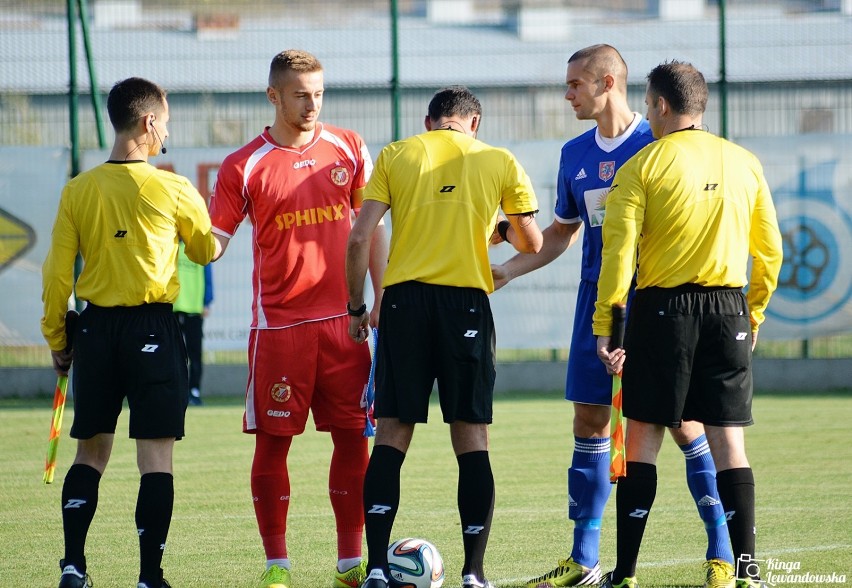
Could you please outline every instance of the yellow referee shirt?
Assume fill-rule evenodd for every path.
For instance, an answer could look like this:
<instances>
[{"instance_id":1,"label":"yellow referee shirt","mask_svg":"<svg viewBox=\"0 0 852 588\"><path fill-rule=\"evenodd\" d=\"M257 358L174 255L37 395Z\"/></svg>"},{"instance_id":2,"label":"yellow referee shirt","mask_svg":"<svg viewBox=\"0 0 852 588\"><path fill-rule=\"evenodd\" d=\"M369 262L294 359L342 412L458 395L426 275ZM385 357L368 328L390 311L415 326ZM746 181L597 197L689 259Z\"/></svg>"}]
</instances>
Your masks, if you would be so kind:
<instances>
[{"instance_id":1,"label":"yellow referee shirt","mask_svg":"<svg viewBox=\"0 0 852 588\"><path fill-rule=\"evenodd\" d=\"M782 261L782 243L773 202L758 159L742 147L701 130L684 130L667 135L645 147L618 170L605 204L602 263L593 327L595 335L611 335L611 304L625 302L638 260L637 289L652 287L670 288L686 284L740 288L749 283L747 296L753 331L763 322L765 308L776 287ZM747 275L749 256L752 260L750 281Z\"/></svg>"},{"instance_id":2,"label":"yellow referee shirt","mask_svg":"<svg viewBox=\"0 0 852 588\"><path fill-rule=\"evenodd\" d=\"M491 146L463 133L444 129L429 131L388 145L380 152L363 199L380 201L390 206L392 223L389 259L383 282L384 287L407 281L417 281L429 284L477 288L490 294L494 289L487 246L500 208L507 214L519 214L537 211L538 204L529 178L522 166L508 150Z\"/></svg>"},{"instance_id":3,"label":"yellow referee shirt","mask_svg":"<svg viewBox=\"0 0 852 588\"><path fill-rule=\"evenodd\" d=\"M52 350L62 350L66 344L62 324L73 285L74 264L77 252L81 253L84 265L76 285L77 297L102 307L133 306L149 303L173 303L179 290L176 268L179 237L186 245L186 254L191 260L203 265L210 262L214 253L215 243L205 201L186 178L157 168L143 161L122 163L108 162L79 175L67 183L62 192L49 251L43 266L43 290L44 314L41 325L43 334Z\"/></svg>"}]
</instances>

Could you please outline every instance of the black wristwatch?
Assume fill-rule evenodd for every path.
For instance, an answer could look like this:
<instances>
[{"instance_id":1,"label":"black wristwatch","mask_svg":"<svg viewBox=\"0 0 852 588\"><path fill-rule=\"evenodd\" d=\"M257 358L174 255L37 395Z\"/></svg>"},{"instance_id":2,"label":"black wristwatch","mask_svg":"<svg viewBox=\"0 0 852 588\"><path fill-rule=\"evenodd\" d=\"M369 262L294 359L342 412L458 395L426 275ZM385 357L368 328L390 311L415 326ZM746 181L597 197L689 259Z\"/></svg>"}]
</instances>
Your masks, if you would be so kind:
<instances>
[{"instance_id":1,"label":"black wristwatch","mask_svg":"<svg viewBox=\"0 0 852 588\"><path fill-rule=\"evenodd\" d=\"M365 314L367 307L366 303L362 304L358 309L352 309L347 301L346 307L348 315L354 317L359 317Z\"/></svg>"}]
</instances>

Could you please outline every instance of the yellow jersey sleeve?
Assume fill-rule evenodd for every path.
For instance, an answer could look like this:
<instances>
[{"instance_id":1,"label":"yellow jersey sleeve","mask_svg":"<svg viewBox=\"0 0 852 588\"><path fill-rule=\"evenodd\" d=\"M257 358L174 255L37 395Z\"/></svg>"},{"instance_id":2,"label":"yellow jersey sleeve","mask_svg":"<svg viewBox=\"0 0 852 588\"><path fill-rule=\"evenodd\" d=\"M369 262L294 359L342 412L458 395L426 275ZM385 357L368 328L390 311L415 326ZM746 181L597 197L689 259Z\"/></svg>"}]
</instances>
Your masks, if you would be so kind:
<instances>
[{"instance_id":1,"label":"yellow jersey sleeve","mask_svg":"<svg viewBox=\"0 0 852 588\"><path fill-rule=\"evenodd\" d=\"M506 175L501 200L501 208L505 214L524 214L538 211L538 204L531 180L525 170L514 155L507 150L499 149L505 154L507 159L505 167Z\"/></svg>"},{"instance_id":2,"label":"yellow jersey sleeve","mask_svg":"<svg viewBox=\"0 0 852 588\"><path fill-rule=\"evenodd\" d=\"M181 178L183 182L178 211L178 232L185 245L185 251L188 258L199 265L206 265L211 261L215 252L215 239L212 233L212 225L205 201L195 187L186 178Z\"/></svg>"},{"instance_id":3,"label":"yellow jersey sleeve","mask_svg":"<svg viewBox=\"0 0 852 588\"><path fill-rule=\"evenodd\" d=\"M636 251L645 215L646 197L635 160L631 159L618 170L604 202L605 213L602 228L602 238L603 242L601 270L598 285L598 292L593 319L593 334L601 336L611 336L613 304L625 304L636 267Z\"/></svg>"},{"instance_id":4,"label":"yellow jersey sleeve","mask_svg":"<svg viewBox=\"0 0 852 588\"><path fill-rule=\"evenodd\" d=\"M776 289L783 258L783 245L774 204L771 198L770 191L760 167L758 167L760 184L751 221L751 231L749 237L749 252L752 258L752 265L747 298L753 332L765 321L765 310L772 294Z\"/></svg>"},{"instance_id":5,"label":"yellow jersey sleeve","mask_svg":"<svg viewBox=\"0 0 852 588\"><path fill-rule=\"evenodd\" d=\"M41 331L51 350L59 351L65 348L66 342L64 327L64 316L68 308L68 302L72 292L74 276L74 266L79 246L79 236L70 215L67 197L67 185L61 197L57 215L51 236L51 244L42 268L43 288L42 299L44 306L44 312L41 322Z\"/></svg>"}]
</instances>

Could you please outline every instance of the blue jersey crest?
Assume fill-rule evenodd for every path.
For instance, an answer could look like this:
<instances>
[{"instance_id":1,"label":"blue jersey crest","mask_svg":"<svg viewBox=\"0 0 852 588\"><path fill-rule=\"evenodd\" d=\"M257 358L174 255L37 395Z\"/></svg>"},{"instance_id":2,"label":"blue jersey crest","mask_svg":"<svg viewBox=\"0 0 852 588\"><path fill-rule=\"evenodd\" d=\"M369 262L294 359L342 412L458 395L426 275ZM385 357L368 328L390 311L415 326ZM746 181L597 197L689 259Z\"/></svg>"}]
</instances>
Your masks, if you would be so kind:
<instances>
[{"instance_id":1,"label":"blue jersey crest","mask_svg":"<svg viewBox=\"0 0 852 588\"><path fill-rule=\"evenodd\" d=\"M556 217L562 220L582 219L584 226L581 279L598 282L602 244L601 227L605 214L606 197L611 187L612 181L618 168L654 139L647 121L636 114L637 119L624 135L616 141L603 140L598 136L596 127L569 141L562 148L557 186Z\"/></svg>"}]
</instances>

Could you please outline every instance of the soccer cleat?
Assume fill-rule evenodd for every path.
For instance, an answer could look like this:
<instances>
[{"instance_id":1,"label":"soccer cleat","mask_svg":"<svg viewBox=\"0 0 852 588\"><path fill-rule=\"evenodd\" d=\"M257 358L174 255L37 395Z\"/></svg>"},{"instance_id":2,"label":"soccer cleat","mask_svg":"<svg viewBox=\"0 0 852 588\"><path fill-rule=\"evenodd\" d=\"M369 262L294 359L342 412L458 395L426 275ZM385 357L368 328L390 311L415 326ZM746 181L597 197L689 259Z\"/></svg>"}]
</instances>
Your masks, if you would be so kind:
<instances>
[{"instance_id":1,"label":"soccer cleat","mask_svg":"<svg viewBox=\"0 0 852 588\"><path fill-rule=\"evenodd\" d=\"M335 588L359 588L366 578L366 561L362 561L359 565L353 567L343 572L335 571L332 587Z\"/></svg>"},{"instance_id":2,"label":"soccer cleat","mask_svg":"<svg viewBox=\"0 0 852 588\"><path fill-rule=\"evenodd\" d=\"M258 588L291 588L291 575L288 569L276 565L272 565L262 574Z\"/></svg>"},{"instance_id":3,"label":"soccer cleat","mask_svg":"<svg viewBox=\"0 0 852 588\"><path fill-rule=\"evenodd\" d=\"M603 578L603 580L600 585L600 588L640 588L636 578L637 577L627 577L618 583L613 583L613 572L608 572Z\"/></svg>"},{"instance_id":4,"label":"soccer cleat","mask_svg":"<svg viewBox=\"0 0 852 588\"><path fill-rule=\"evenodd\" d=\"M163 578L163 571L161 567L157 574L157 578L147 578L146 581L143 581L141 575L137 584L137 588L171 588L170 584Z\"/></svg>"},{"instance_id":5,"label":"soccer cleat","mask_svg":"<svg viewBox=\"0 0 852 588\"><path fill-rule=\"evenodd\" d=\"M91 579L88 574L79 572L76 567L72 565L62 566L63 562L61 560L60 564L62 571L59 584L59 588L89 588L93 586Z\"/></svg>"},{"instance_id":6,"label":"soccer cleat","mask_svg":"<svg viewBox=\"0 0 852 588\"><path fill-rule=\"evenodd\" d=\"M601 572L599 563L596 563L594 567L590 568L584 566L576 562L570 557L566 560L560 560L556 568L544 575L531 580L526 583L526 588L559 588L563 587L595 585L601 581Z\"/></svg>"},{"instance_id":7,"label":"soccer cleat","mask_svg":"<svg viewBox=\"0 0 852 588\"><path fill-rule=\"evenodd\" d=\"M703 565L706 575L705 588L735 588L735 571L732 564L722 559L711 559L706 561Z\"/></svg>"},{"instance_id":8,"label":"soccer cleat","mask_svg":"<svg viewBox=\"0 0 852 588\"><path fill-rule=\"evenodd\" d=\"M370 571L366 578L360 588L389 588L387 577L381 569L376 568Z\"/></svg>"},{"instance_id":9,"label":"soccer cleat","mask_svg":"<svg viewBox=\"0 0 852 588\"><path fill-rule=\"evenodd\" d=\"M485 579L480 580L473 574L463 575L462 584L462 588L496 588L492 583Z\"/></svg>"},{"instance_id":10,"label":"soccer cleat","mask_svg":"<svg viewBox=\"0 0 852 588\"><path fill-rule=\"evenodd\" d=\"M735 583L735 588L767 588L767 584L763 580L750 578L736 578Z\"/></svg>"}]
</instances>

